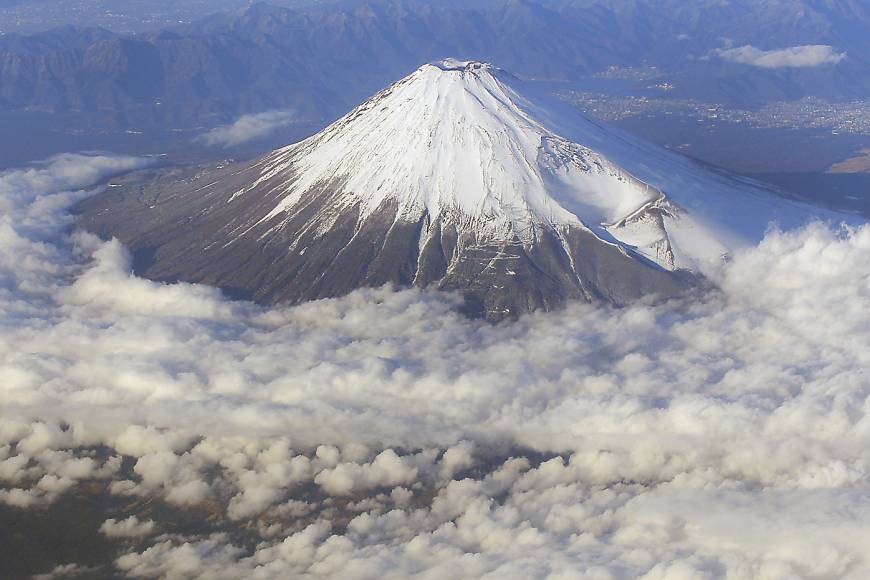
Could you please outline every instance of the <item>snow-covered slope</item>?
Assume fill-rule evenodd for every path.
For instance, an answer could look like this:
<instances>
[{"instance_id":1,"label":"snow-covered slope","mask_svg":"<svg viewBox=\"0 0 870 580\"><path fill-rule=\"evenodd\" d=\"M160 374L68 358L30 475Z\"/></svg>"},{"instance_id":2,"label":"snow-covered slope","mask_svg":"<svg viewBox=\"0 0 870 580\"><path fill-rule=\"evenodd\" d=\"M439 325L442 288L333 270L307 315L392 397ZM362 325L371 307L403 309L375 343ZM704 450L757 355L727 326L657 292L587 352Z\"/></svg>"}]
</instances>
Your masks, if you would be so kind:
<instances>
[{"instance_id":1,"label":"snow-covered slope","mask_svg":"<svg viewBox=\"0 0 870 580\"><path fill-rule=\"evenodd\" d=\"M527 241L533 237L535 224L587 226L604 239L613 239L609 229L617 229L661 265L673 266L664 231L654 220L637 219L628 227L612 226L650 206L666 208L661 191L637 180L599 154L550 130L527 113L524 99L509 85L510 76L485 63L450 60L426 65L374 97L320 133L307 140L278 151L266 160L261 177L233 199L283 176L287 180L285 193L263 220L290 214L313 188L329 182L342 192L340 202L348 206L361 205L361 222L392 198L398 204L398 218L415 222L425 213L432 221L450 216L485 238L504 239L515 235Z\"/></svg>"},{"instance_id":2,"label":"snow-covered slope","mask_svg":"<svg viewBox=\"0 0 870 580\"><path fill-rule=\"evenodd\" d=\"M284 174L287 190L263 221L291 212L317 184L332 183L342 192L341 203L362 207L361 222L390 198L398 201L398 218L415 221L425 214L431 218L459 216L480 235L491 237L517 236L526 241L534 236L534 224L585 226L603 240L622 244L667 268L702 269L705 262L716 262L737 248L759 241L772 222L791 228L825 212L775 196L752 183L713 173L680 157L606 129L544 96L539 103L522 94L523 82L486 63L449 60L425 65L310 139L278 151L266 160L261 178L239 195Z\"/></svg>"},{"instance_id":3,"label":"snow-covered slope","mask_svg":"<svg viewBox=\"0 0 870 580\"><path fill-rule=\"evenodd\" d=\"M316 135L248 164L202 172L184 181L154 183L98 200L86 212L86 224L154 253L148 275L213 283L264 301L297 301L346 293L358 287L391 283L460 290L491 318L554 306L568 299L605 300L620 304L648 294L671 296L691 283L691 272L703 272L737 249L758 242L772 223L788 229L816 218L840 220L839 216L776 195L752 182L715 171L590 120L549 95L540 95L514 76L484 63L451 60L425 66L379 93Z\"/></svg>"}]
</instances>

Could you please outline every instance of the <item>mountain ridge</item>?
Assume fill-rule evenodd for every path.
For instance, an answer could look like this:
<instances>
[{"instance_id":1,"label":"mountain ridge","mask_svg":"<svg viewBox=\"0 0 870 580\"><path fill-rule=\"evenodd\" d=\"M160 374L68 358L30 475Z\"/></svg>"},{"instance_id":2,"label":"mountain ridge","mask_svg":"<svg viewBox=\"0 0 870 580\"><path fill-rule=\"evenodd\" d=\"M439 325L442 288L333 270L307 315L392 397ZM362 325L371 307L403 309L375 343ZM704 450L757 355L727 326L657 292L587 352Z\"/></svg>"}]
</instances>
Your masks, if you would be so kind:
<instances>
[{"instance_id":1,"label":"mountain ridge","mask_svg":"<svg viewBox=\"0 0 870 580\"><path fill-rule=\"evenodd\" d=\"M34 110L83 114L102 112L115 114L120 122L188 127L230 121L239 115L271 109L294 109L307 119L331 120L378 88L411 72L420 63L451 55L497 62L524 78L569 81L615 67L657 67L673 86L672 95L753 107L772 100L790 100L812 95L834 99L854 99L870 94L870 42L855 31L870 20L867 8L841 0L832 7L809 1L763 6L745 2L731 6L710 2L693 8L673 2L632 2L630 10L604 1L496 3L468 7L410 0L396 0L292 9L261 5L228 15L215 16L162 33L145 33L129 37L82 31L76 36L68 30L0 42L0 111ZM848 57L834 67L768 70L709 57L710 51L723 47L720 37L768 50L803 44L826 44L848 53ZM695 34L704 23L716 29L710 37ZM108 70L98 65L111 59L118 66Z\"/></svg>"}]
</instances>

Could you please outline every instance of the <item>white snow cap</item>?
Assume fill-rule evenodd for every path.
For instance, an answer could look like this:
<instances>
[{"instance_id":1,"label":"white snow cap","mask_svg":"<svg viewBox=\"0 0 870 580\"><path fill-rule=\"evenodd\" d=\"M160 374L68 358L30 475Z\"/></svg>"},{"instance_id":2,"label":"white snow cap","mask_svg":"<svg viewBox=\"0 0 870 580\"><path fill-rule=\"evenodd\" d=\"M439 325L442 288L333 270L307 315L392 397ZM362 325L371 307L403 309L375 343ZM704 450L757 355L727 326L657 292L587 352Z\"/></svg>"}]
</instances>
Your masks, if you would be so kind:
<instances>
[{"instance_id":1,"label":"white snow cap","mask_svg":"<svg viewBox=\"0 0 870 580\"><path fill-rule=\"evenodd\" d=\"M397 202L397 219L416 221L423 217L456 221L485 239L518 238L526 243L534 239L537 227L586 227L602 239L648 257L666 268L695 268L705 261L714 263L738 247L760 240L769 222L784 216L804 223L812 213L808 207L784 200L751 184L711 174L677 155L637 142L615 130L598 125L575 110L567 115L558 107L524 96L522 81L487 63L449 59L422 67L370 99L316 135L274 153L265 164L260 183L287 174L286 192L265 220L291 211L310 190L327 184L340 191L340 205L359 206L362 220L389 201ZM590 142L613 151L616 161L586 146ZM629 165L648 175L639 179ZM722 211L722 201L732 209Z\"/></svg>"}]
</instances>

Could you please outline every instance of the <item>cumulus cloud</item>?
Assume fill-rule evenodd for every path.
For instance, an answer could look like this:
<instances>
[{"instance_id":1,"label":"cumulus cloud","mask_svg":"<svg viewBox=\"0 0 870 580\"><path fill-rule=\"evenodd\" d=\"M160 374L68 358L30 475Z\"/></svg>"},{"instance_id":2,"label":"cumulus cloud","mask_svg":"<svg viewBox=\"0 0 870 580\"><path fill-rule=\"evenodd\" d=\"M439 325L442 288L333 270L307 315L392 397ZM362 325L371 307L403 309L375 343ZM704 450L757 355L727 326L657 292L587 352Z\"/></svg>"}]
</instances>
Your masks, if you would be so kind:
<instances>
[{"instance_id":1,"label":"cumulus cloud","mask_svg":"<svg viewBox=\"0 0 870 580\"><path fill-rule=\"evenodd\" d=\"M214 128L200 137L203 142L212 146L220 146L227 148L239 145L266 137L278 129L294 122L296 115L292 110L274 110L260 113L243 115L231 124Z\"/></svg>"},{"instance_id":2,"label":"cumulus cloud","mask_svg":"<svg viewBox=\"0 0 870 580\"><path fill-rule=\"evenodd\" d=\"M118 522L114 519L108 519L100 526L99 531L109 538L123 538L123 539L144 537L154 533L156 526L155 522L151 520L140 521L136 516L131 516Z\"/></svg>"},{"instance_id":3,"label":"cumulus cloud","mask_svg":"<svg viewBox=\"0 0 870 580\"><path fill-rule=\"evenodd\" d=\"M86 578L98 575L100 571L99 567L93 567L81 566L77 564L65 564L57 566L46 574L33 575L33 580L68 580L74 578Z\"/></svg>"},{"instance_id":4,"label":"cumulus cloud","mask_svg":"<svg viewBox=\"0 0 870 580\"><path fill-rule=\"evenodd\" d=\"M847 57L846 52L838 52L834 47L827 45L803 45L767 51L759 49L751 45L745 45L740 47L719 49L714 50L713 54L720 59L767 69L786 68L809 68L837 64Z\"/></svg>"},{"instance_id":5,"label":"cumulus cloud","mask_svg":"<svg viewBox=\"0 0 870 580\"><path fill-rule=\"evenodd\" d=\"M66 208L82 195L88 180L66 177L76 164L106 168L90 173L91 180L118 168L115 162L69 157L37 169L0 175L3 211L0 249L0 502L24 509L54 501L64 493L96 486L122 505L200 506L220 525L199 535L162 533L161 511L103 515L102 534L139 538L113 565L127 577L272 578L276 577L719 578L866 577L870 572L867 527L870 474L870 346L870 226L839 230L819 223L794 232L771 232L759 247L740 253L713 275L719 289L692 301L617 309L580 304L494 326L455 314L456 298L433 292L372 289L292 308L266 308L228 301L212 290L190 285L167 285L134 278L121 245L70 232Z\"/></svg>"},{"instance_id":6,"label":"cumulus cloud","mask_svg":"<svg viewBox=\"0 0 870 580\"><path fill-rule=\"evenodd\" d=\"M418 470L405 459L398 456L391 448L379 454L371 463L361 464L351 462L339 464L334 467L322 470L313 480L329 495L348 495L360 490L366 490L381 487L393 487L414 482L417 478Z\"/></svg>"},{"instance_id":7,"label":"cumulus cloud","mask_svg":"<svg viewBox=\"0 0 870 580\"><path fill-rule=\"evenodd\" d=\"M94 247L92 267L80 275L73 284L63 289L64 301L70 305L85 306L92 310L108 309L118 314L127 313L140 315L155 314L214 319L228 318L234 308L223 299L219 290L201 285L171 284L156 285L132 275L132 256L116 239L102 245L96 237L80 234L76 240L81 244Z\"/></svg>"}]
</instances>

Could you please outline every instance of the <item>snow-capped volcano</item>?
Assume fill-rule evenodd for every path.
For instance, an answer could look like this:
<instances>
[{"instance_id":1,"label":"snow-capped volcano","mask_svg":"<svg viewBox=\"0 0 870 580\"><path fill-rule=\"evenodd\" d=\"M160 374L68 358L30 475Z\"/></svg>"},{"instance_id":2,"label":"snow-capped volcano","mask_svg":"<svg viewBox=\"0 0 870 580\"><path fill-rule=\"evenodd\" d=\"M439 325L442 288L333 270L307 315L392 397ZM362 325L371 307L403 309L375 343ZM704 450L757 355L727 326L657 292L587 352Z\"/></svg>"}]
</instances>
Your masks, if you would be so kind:
<instances>
[{"instance_id":1,"label":"snow-capped volcano","mask_svg":"<svg viewBox=\"0 0 870 580\"><path fill-rule=\"evenodd\" d=\"M594 228L616 223L662 198L662 192L636 180L601 156L548 130L523 109L523 98L498 78L503 74L486 63L450 61L425 65L312 138L277 152L267 159L261 179L239 193L239 197L270 179L285 177L286 193L263 220L290 215L311 190L327 183L341 193L337 201L347 207L359 205L361 222L391 200L397 204L397 219L415 222L422 218L461 220L479 236L499 239L515 236L524 241L534 240L536 225L583 225L584 221Z\"/></svg>"},{"instance_id":2,"label":"snow-capped volcano","mask_svg":"<svg viewBox=\"0 0 870 580\"><path fill-rule=\"evenodd\" d=\"M236 193L234 201L267 182L285 187L284 194L262 221L283 216L289 220L309 192L326 184L335 189L337 207L360 207L359 221L364 221L386 203L396 202L398 219L413 222L425 217L431 222L441 219L459 222L482 238L534 241L539 225L589 227L605 240L613 237L607 230L621 231L630 243L642 242L637 250L667 268L675 266L665 233L653 219L629 232L620 222L627 218L638 217L647 210L667 211L664 193L636 179L600 155L549 130L527 112L526 101L508 83L510 76L486 63L450 60L426 65L379 94L314 137L278 151L266 158L261 178ZM339 214L329 210L317 227L328 229ZM279 219L272 229L280 230L284 224Z\"/></svg>"},{"instance_id":3,"label":"snow-capped volcano","mask_svg":"<svg viewBox=\"0 0 870 580\"><path fill-rule=\"evenodd\" d=\"M118 236L148 258L144 273L155 278L208 282L263 301L297 301L344 294L358 287L391 283L460 290L476 311L493 319L578 298L623 303L647 294L674 295L691 283L696 272L740 247L758 241L772 221L791 228L825 212L777 196L753 184L701 168L682 157L638 141L593 122L544 95L538 96L518 79L485 63L449 60L425 66L376 95L316 135L245 165L213 168L188 177L176 171L87 202L84 223L97 230Z\"/></svg>"}]
</instances>

